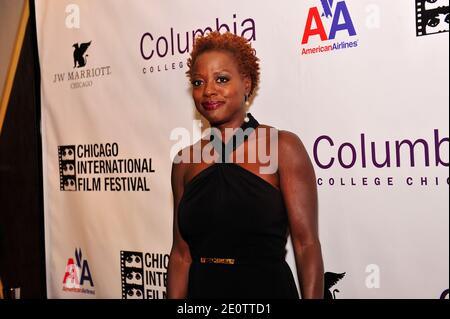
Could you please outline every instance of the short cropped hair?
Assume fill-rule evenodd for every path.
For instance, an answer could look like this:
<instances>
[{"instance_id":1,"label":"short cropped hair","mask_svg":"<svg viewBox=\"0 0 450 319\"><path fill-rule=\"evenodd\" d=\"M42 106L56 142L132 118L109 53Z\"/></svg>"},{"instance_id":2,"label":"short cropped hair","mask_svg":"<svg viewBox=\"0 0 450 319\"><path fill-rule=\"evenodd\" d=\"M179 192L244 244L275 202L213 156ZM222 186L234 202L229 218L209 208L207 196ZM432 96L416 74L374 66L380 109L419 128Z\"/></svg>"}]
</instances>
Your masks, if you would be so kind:
<instances>
[{"instance_id":1,"label":"short cropped hair","mask_svg":"<svg viewBox=\"0 0 450 319\"><path fill-rule=\"evenodd\" d=\"M250 91L250 95L253 94L259 83L260 69L259 64L259 60L256 55L256 51L251 46L250 42L245 38L229 32L221 34L220 32L216 31L196 38L194 44L193 49L187 62L188 70L186 73L190 80L192 80L193 71L193 67L199 55L206 52L215 50L220 51L225 51L230 53L235 57L238 67L238 69L241 74L250 78L252 83Z\"/></svg>"}]
</instances>

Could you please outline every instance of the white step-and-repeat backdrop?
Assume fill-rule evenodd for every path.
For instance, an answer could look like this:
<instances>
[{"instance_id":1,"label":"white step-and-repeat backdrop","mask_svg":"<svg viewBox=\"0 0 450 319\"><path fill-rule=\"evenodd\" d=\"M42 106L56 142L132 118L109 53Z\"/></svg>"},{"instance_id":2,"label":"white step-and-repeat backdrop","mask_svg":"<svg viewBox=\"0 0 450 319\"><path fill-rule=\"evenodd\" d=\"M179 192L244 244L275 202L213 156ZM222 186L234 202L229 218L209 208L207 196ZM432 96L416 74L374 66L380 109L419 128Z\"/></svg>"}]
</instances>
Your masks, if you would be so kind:
<instances>
[{"instance_id":1,"label":"white step-and-repeat backdrop","mask_svg":"<svg viewBox=\"0 0 450 319\"><path fill-rule=\"evenodd\" d=\"M190 96L190 86L185 75L187 58L195 36L213 30L233 32L250 40L261 61L261 85L250 111L260 122L294 132L302 139L315 165L320 205L320 231L326 274L326 295L336 298L448 298L449 268L449 1L403 0L284 0L280 1L116 0L36 0L36 15L41 76L41 91L47 281L49 298L165 298L167 263L171 245L173 208L170 180L173 151L199 140L203 125ZM288 245L287 263L295 270L291 249Z\"/></svg>"}]
</instances>

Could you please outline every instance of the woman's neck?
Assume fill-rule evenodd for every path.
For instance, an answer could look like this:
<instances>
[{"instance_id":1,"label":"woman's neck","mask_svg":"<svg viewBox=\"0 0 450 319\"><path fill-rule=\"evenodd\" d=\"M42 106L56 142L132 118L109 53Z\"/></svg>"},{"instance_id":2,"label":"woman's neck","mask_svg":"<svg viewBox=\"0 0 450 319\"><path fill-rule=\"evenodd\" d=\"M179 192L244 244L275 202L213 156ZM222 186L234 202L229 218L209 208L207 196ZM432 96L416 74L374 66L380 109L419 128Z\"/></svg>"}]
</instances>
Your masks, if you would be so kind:
<instances>
[{"instance_id":1,"label":"woman's neck","mask_svg":"<svg viewBox=\"0 0 450 319\"><path fill-rule=\"evenodd\" d=\"M237 129L241 127L244 122L245 117L246 115L246 111L244 110L236 114L228 121L214 125L211 125L211 128L214 128L220 131L222 141L227 142L226 140L230 139L233 134L236 130Z\"/></svg>"}]
</instances>

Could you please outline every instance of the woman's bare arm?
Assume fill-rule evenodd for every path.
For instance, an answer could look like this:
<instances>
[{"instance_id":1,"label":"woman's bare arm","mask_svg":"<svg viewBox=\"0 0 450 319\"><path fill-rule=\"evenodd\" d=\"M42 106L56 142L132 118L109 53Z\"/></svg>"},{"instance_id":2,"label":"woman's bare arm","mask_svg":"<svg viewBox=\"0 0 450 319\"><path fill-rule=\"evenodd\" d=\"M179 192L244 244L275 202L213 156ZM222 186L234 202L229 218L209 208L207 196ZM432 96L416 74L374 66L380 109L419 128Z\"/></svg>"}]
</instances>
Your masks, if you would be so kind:
<instances>
[{"instance_id":1,"label":"woman's bare arm","mask_svg":"<svg viewBox=\"0 0 450 319\"><path fill-rule=\"evenodd\" d=\"M184 172L186 164L180 163L178 164L174 163L172 167L172 174L171 179L174 202L173 231L173 241L170 256L168 270L167 295L167 299L181 299L186 298L187 294L189 274L189 269L192 261L188 245L183 239L178 228L178 206L184 190Z\"/></svg>"},{"instance_id":2,"label":"woman's bare arm","mask_svg":"<svg viewBox=\"0 0 450 319\"><path fill-rule=\"evenodd\" d=\"M306 299L313 298L323 298L324 288L324 269L318 231L318 205L315 173L312 164L305 148L298 136L293 133L285 131L280 131L279 138L279 163L280 185L288 213L290 231L294 252L297 271L302 298Z\"/></svg>"}]
</instances>

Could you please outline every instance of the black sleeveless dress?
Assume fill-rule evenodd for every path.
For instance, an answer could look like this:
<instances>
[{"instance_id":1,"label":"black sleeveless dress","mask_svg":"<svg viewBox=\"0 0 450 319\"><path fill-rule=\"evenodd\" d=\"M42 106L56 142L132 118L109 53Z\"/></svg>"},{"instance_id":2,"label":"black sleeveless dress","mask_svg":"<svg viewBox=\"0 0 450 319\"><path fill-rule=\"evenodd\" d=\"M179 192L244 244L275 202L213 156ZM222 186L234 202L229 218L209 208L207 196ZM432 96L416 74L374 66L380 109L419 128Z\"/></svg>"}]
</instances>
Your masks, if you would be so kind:
<instances>
[{"instance_id":1,"label":"black sleeveless dress","mask_svg":"<svg viewBox=\"0 0 450 319\"><path fill-rule=\"evenodd\" d=\"M189 271L188 298L299 298L291 270L285 261L285 249L288 223L287 214L281 192L265 180L237 164L226 162L222 156L223 161L207 167L185 185L184 193L179 203L178 216L180 233L189 246L192 259L192 263ZM255 129L259 123L248 113L249 120L241 126L244 130L249 127ZM222 142L222 150L226 149Z\"/></svg>"}]
</instances>

